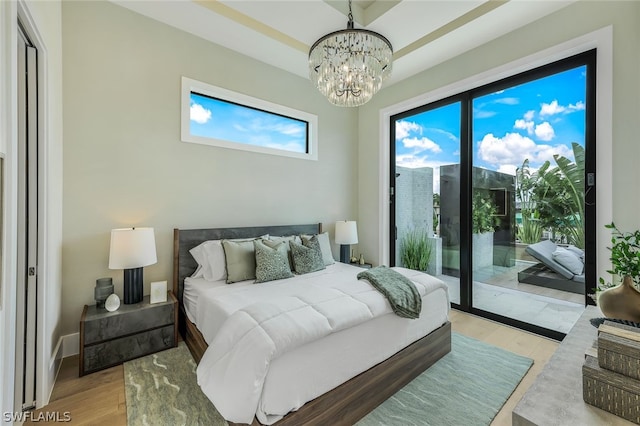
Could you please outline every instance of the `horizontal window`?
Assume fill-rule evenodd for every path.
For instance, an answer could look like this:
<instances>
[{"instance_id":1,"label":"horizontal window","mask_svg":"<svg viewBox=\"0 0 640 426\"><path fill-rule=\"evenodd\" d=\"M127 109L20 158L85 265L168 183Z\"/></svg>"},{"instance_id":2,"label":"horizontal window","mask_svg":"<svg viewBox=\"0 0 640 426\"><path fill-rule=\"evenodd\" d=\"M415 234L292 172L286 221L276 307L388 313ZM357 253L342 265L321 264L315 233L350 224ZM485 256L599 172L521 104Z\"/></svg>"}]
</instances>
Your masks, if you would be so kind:
<instances>
[{"instance_id":1,"label":"horizontal window","mask_svg":"<svg viewBox=\"0 0 640 426\"><path fill-rule=\"evenodd\" d=\"M315 115L293 109L184 77L182 77L182 103L181 107L182 141L226 148L312 160L317 160L317 119Z\"/></svg>"}]
</instances>

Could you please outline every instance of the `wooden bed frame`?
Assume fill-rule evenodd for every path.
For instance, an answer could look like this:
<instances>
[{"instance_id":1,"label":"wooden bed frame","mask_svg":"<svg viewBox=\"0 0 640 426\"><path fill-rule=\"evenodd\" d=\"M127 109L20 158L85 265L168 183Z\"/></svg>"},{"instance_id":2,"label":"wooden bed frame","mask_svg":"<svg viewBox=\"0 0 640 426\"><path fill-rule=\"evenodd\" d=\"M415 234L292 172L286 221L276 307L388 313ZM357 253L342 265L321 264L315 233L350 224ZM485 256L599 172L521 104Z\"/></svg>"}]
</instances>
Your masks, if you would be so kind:
<instances>
[{"instance_id":1,"label":"wooden bed frame","mask_svg":"<svg viewBox=\"0 0 640 426\"><path fill-rule=\"evenodd\" d=\"M330 391L307 403L296 411L290 413L277 422L277 426L310 425L352 425L366 415L432 365L451 350L451 324L447 321L444 325L400 351L391 357ZM280 235L314 234L322 231L321 224L302 225L269 226L255 227L196 229L186 230L174 229L174 262L173 291L179 301L179 330L195 360L199 362L208 346L199 330L186 316L183 303L184 279L193 274L198 265L188 251L204 241L229 238L247 238L265 234ZM260 425L255 416L252 425Z\"/></svg>"}]
</instances>

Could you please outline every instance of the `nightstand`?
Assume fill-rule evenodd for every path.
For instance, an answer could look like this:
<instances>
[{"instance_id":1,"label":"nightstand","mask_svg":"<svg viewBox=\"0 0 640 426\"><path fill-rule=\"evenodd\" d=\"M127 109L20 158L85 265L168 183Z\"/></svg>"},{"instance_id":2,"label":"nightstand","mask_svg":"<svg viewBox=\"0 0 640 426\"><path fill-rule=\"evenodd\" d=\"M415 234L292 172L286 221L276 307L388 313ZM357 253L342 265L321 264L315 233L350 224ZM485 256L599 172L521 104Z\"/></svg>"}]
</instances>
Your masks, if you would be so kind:
<instances>
[{"instance_id":1,"label":"nightstand","mask_svg":"<svg viewBox=\"0 0 640 426\"><path fill-rule=\"evenodd\" d=\"M85 306L80 321L80 348L79 371L80 376L116 365L129 360L177 346L178 340L178 306L176 297L169 290L167 301L153 304L149 303L149 296L145 296L141 303L128 305L124 304L117 310L113 312L109 312L104 309L97 309L95 305Z\"/></svg>"},{"instance_id":2,"label":"nightstand","mask_svg":"<svg viewBox=\"0 0 640 426\"><path fill-rule=\"evenodd\" d=\"M366 269L368 269L372 268L372 264L368 263L361 264L356 262L357 263L349 263L350 265Z\"/></svg>"}]
</instances>

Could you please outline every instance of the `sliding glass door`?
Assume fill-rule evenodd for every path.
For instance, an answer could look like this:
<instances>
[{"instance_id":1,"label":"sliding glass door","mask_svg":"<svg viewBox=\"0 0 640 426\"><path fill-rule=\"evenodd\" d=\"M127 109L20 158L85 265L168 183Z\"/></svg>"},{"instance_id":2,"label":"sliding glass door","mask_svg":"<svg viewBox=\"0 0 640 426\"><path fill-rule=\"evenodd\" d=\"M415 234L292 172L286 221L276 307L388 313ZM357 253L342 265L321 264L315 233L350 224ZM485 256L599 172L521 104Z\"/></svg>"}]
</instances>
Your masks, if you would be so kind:
<instances>
[{"instance_id":1,"label":"sliding glass door","mask_svg":"<svg viewBox=\"0 0 640 426\"><path fill-rule=\"evenodd\" d=\"M411 113L405 117L397 117L395 121L395 140L391 179L395 200L392 215L395 219L391 251L396 265L424 271L447 280L452 302L460 304L460 255L461 251L460 216L460 139L462 102L456 98L435 104L421 111Z\"/></svg>"},{"instance_id":2,"label":"sliding glass door","mask_svg":"<svg viewBox=\"0 0 640 426\"><path fill-rule=\"evenodd\" d=\"M595 184L595 101L595 50L447 98L391 117L391 184L391 263L425 271L442 279L449 287L452 304L458 308L554 337L560 337L571 328L589 301L595 285L595 191L590 191Z\"/></svg>"}]
</instances>

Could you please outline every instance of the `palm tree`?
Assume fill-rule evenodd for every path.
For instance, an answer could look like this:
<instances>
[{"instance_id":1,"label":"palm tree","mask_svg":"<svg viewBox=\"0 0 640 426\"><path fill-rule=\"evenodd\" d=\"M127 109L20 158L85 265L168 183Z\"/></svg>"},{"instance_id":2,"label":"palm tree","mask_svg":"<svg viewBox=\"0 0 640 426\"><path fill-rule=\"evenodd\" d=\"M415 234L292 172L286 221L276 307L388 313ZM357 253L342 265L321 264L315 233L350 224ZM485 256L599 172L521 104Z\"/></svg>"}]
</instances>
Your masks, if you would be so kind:
<instances>
[{"instance_id":1,"label":"palm tree","mask_svg":"<svg viewBox=\"0 0 640 426\"><path fill-rule=\"evenodd\" d=\"M584 205L585 152L584 147L574 142L572 146L575 162L559 155L554 155L556 167L550 168L550 162L546 161L538 171L538 184L534 190L537 202L537 206L543 225L556 229L562 229L562 233L567 237L568 242L584 249Z\"/></svg>"}]
</instances>

